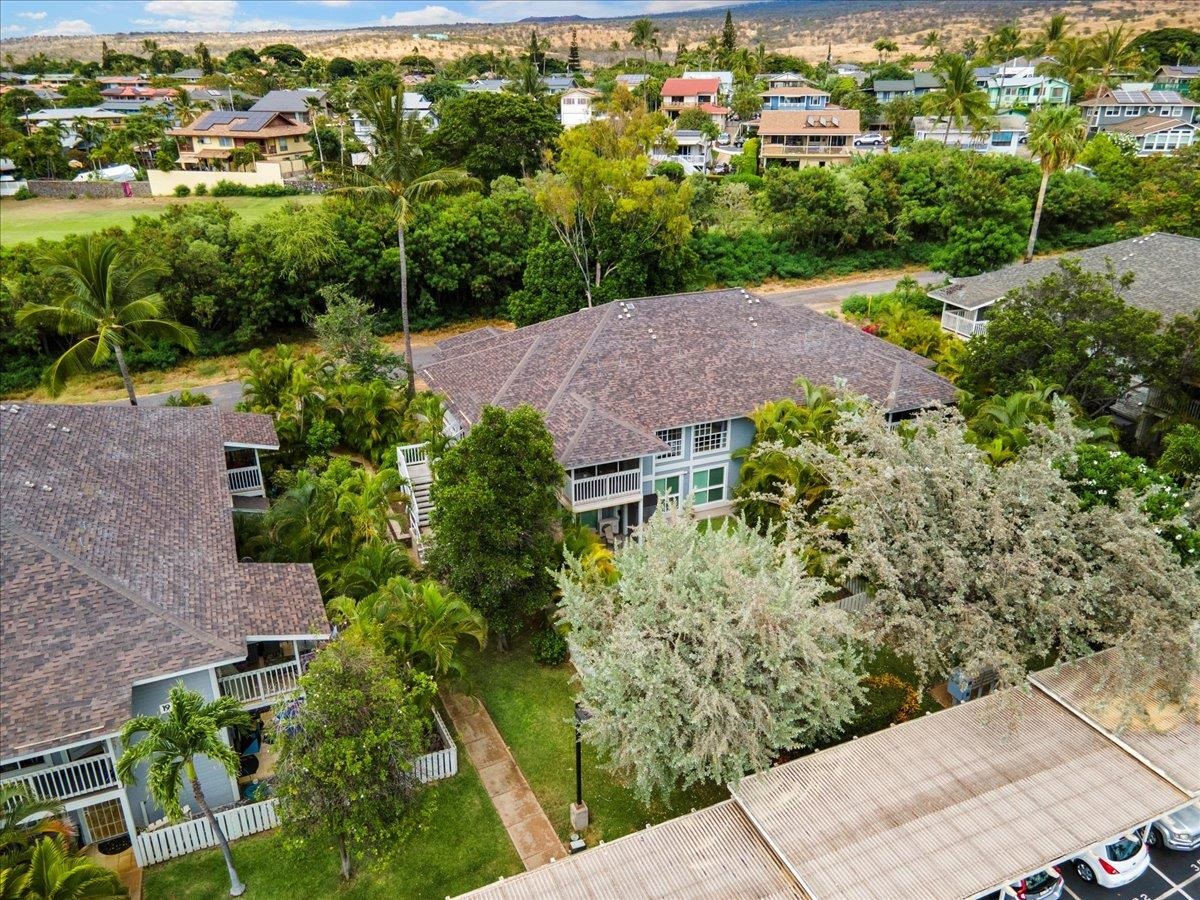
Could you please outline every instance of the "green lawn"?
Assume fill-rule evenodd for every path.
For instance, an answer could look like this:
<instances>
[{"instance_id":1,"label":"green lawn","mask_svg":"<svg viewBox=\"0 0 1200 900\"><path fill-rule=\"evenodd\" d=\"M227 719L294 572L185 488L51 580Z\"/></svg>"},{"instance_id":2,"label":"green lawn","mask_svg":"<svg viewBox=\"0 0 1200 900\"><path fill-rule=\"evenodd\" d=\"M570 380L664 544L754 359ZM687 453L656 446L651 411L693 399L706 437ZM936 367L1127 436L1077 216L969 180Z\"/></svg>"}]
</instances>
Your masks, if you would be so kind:
<instances>
[{"instance_id":1,"label":"green lawn","mask_svg":"<svg viewBox=\"0 0 1200 900\"><path fill-rule=\"evenodd\" d=\"M0 244L9 245L40 239L59 240L70 234L83 234L115 226L127 228L135 215L154 215L163 212L170 206L185 203L216 202L211 199L161 197L157 198L76 199L70 200L39 198L23 201L6 198L0 201ZM290 197L269 198L251 197L229 197L218 198L248 222L256 222L273 210L289 202L308 203L320 202L320 196L302 195Z\"/></svg>"},{"instance_id":2,"label":"green lawn","mask_svg":"<svg viewBox=\"0 0 1200 900\"><path fill-rule=\"evenodd\" d=\"M466 662L470 680L465 687L480 696L556 830L565 838L570 834L569 807L575 796L573 706L570 666L544 667L534 662L524 641L517 641L507 654L490 649L470 656ZM586 835L589 843L613 839L658 822L717 802L729 796L724 786L704 785L673 797L669 806L657 801L648 808L635 799L632 790L600 766L596 752L585 744L583 756L583 794L590 811L592 825Z\"/></svg>"},{"instance_id":3,"label":"green lawn","mask_svg":"<svg viewBox=\"0 0 1200 900\"><path fill-rule=\"evenodd\" d=\"M371 869L360 871L348 887L342 884L335 850L289 848L275 831L234 842L232 849L239 875L247 884L246 900L291 900L295 898L424 898L439 900L523 871L523 867L474 769L460 748L458 775L432 786L436 807L429 827L404 845L394 857ZM228 896L228 879L218 850L209 850L146 869L143 894L147 900L214 900Z\"/></svg>"}]
</instances>

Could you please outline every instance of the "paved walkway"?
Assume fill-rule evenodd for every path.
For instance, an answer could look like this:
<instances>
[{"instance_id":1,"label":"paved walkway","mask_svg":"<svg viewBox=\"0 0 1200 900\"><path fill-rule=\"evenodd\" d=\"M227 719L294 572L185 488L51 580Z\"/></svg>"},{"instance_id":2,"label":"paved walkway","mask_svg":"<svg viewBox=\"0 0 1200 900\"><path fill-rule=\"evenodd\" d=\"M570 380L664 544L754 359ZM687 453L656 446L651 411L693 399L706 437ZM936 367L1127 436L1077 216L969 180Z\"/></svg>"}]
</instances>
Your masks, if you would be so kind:
<instances>
[{"instance_id":1,"label":"paved walkway","mask_svg":"<svg viewBox=\"0 0 1200 900\"><path fill-rule=\"evenodd\" d=\"M561 859L567 854L553 827L481 701L473 697L444 690L442 699L469 757L483 784L527 870L535 869L553 859Z\"/></svg>"}]
</instances>

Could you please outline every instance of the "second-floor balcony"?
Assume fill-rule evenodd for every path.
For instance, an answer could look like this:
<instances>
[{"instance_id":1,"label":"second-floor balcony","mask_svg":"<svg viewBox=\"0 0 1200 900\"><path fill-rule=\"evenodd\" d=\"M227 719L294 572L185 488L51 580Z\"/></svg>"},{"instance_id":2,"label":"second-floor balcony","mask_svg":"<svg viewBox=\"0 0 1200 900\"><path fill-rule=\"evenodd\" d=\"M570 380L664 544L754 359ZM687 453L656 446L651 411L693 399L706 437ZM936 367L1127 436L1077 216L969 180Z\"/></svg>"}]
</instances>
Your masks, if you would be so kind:
<instances>
[{"instance_id":1,"label":"second-floor balcony","mask_svg":"<svg viewBox=\"0 0 1200 900\"><path fill-rule=\"evenodd\" d=\"M764 143L761 150L763 158L795 158L809 156L849 156L853 148L848 139L845 144L811 143Z\"/></svg>"},{"instance_id":2,"label":"second-floor balcony","mask_svg":"<svg viewBox=\"0 0 1200 900\"><path fill-rule=\"evenodd\" d=\"M569 482L569 495L572 510L578 512L635 501L640 498L642 491L642 476L640 468L586 477L572 477Z\"/></svg>"},{"instance_id":3,"label":"second-floor balcony","mask_svg":"<svg viewBox=\"0 0 1200 900\"><path fill-rule=\"evenodd\" d=\"M300 663L294 659L285 662L219 677L218 684L222 695L233 697L248 706L264 705L282 696L292 693L298 688L301 671Z\"/></svg>"},{"instance_id":4,"label":"second-floor balcony","mask_svg":"<svg viewBox=\"0 0 1200 900\"><path fill-rule=\"evenodd\" d=\"M942 313L941 322L942 328L962 337L969 337L984 332L987 327L987 320L975 319L975 311L960 313L947 310Z\"/></svg>"},{"instance_id":5,"label":"second-floor balcony","mask_svg":"<svg viewBox=\"0 0 1200 900\"><path fill-rule=\"evenodd\" d=\"M101 754L53 766L15 771L4 775L3 782L5 786L15 783L24 785L33 796L40 800L55 800L62 801L115 788L119 785L112 757L106 752Z\"/></svg>"}]
</instances>

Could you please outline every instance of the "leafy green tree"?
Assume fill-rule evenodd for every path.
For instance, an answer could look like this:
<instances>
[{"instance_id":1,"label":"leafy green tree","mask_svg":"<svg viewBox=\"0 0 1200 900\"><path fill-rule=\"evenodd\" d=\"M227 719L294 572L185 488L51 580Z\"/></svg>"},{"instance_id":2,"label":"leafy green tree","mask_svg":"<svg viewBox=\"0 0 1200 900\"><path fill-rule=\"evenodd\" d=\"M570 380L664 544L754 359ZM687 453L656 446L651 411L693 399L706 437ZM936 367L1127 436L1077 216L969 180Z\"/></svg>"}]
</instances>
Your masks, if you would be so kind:
<instances>
[{"instance_id":1,"label":"leafy green tree","mask_svg":"<svg viewBox=\"0 0 1200 900\"><path fill-rule=\"evenodd\" d=\"M61 841L53 838L42 838L33 845L29 861L19 866L0 870L0 894L6 898L20 898L30 900L115 900L128 897L129 893L116 872L86 857L72 855Z\"/></svg>"},{"instance_id":2,"label":"leafy green tree","mask_svg":"<svg viewBox=\"0 0 1200 900\"><path fill-rule=\"evenodd\" d=\"M698 529L686 511L667 503L640 529L639 540L626 542L613 556L618 579L588 578L579 560L569 554L559 582L562 620L568 627L572 656L581 675L581 702L592 715L584 725L586 735L618 771L632 775L635 793L644 801L702 781L731 782L749 771L766 768L781 751L811 745L834 735L852 718L860 689L851 629L843 611L821 601L829 586L807 574L798 556L734 518L717 527Z\"/></svg>"},{"instance_id":3,"label":"leafy green tree","mask_svg":"<svg viewBox=\"0 0 1200 900\"><path fill-rule=\"evenodd\" d=\"M1200 145L1193 145L1168 155L1144 160L1144 175L1129 192L1125 199L1130 214L1140 231L1157 231L1200 237Z\"/></svg>"},{"instance_id":4,"label":"leafy green tree","mask_svg":"<svg viewBox=\"0 0 1200 900\"><path fill-rule=\"evenodd\" d=\"M284 43L275 43L262 48L259 52L260 56L272 59L283 66L295 68L300 66L307 59L307 55L295 45Z\"/></svg>"},{"instance_id":5,"label":"leafy green tree","mask_svg":"<svg viewBox=\"0 0 1200 900\"><path fill-rule=\"evenodd\" d=\"M1052 107L1040 108L1030 117L1028 147L1033 156L1037 158L1042 174L1029 239L1024 258L1026 264L1032 260L1048 184L1052 174L1070 167L1083 149L1086 139L1087 128L1077 107Z\"/></svg>"},{"instance_id":6,"label":"leafy green tree","mask_svg":"<svg viewBox=\"0 0 1200 900\"><path fill-rule=\"evenodd\" d=\"M402 849L404 841L423 825L432 807L413 768L413 760L426 751L435 687L431 678L411 670L398 669L376 644L360 635L346 634L327 644L317 655L299 683L306 697L286 726L276 732L278 755L273 784L284 834L310 847L337 847L343 880L351 880L354 861L370 857L383 860Z\"/></svg>"},{"instance_id":7,"label":"leafy green tree","mask_svg":"<svg viewBox=\"0 0 1200 900\"><path fill-rule=\"evenodd\" d=\"M737 34L732 17L731 10L727 10L722 31L721 40L721 50L723 54L727 55L731 54L735 51L737 43Z\"/></svg>"},{"instance_id":8,"label":"leafy green tree","mask_svg":"<svg viewBox=\"0 0 1200 900\"><path fill-rule=\"evenodd\" d=\"M1061 385L1063 392L1076 398L1086 414L1099 414L1135 384L1152 375L1159 366L1162 346L1159 315L1125 304L1120 291L1129 283L1110 268L1107 273L1085 272L1075 260L1061 260L1058 270L1009 294L995 306L987 331L968 342L961 386L973 392L1006 394L1021 390L1030 374L1046 383Z\"/></svg>"},{"instance_id":9,"label":"leafy green tree","mask_svg":"<svg viewBox=\"0 0 1200 900\"><path fill-rule=\"evenodd\" d=\"M648 70L648 55L652 51L661 57L662 52L658 37L660 30L650 18L640 18L633 21L629 28L631 37L630 44L634 49L641 49L643 53L644 69Z\"/></svg>"},{"instance_id":10,"label":"leafy green tree","mask_svg":"<svg viewBox=\"0 0 1200 900\"><path fill-rule=\"evenodd\" d=\"M345 57L337 56L330 60L329 65L329 73L330 77L335 79L348 78L354 78L357 74L357 67L354 61Z\"/></svg>"},{"instance_id":11,"label":"leafy green tree","mask_svg":"<svg viewBox=\"0 0 1200 900\"><path fill-rule=\"evenodd\" d=\"M898 52L899 48L897 43L891 39L886 37L882 37L873 42L872 48L876 50L879 55L879 62L882 63L886 58L888 54Z\"/></svg>"},{"instance_id":12,"label":"leafy green tree","mask_svg":"<svg viewBox=\"0 0 1200 900\"><path fill-rule=\"evenodd\" d=\"M442 193L457 191L473 186L475 182L465 171L453 168L431 169L424 151L425 129L419 120L404 115L402 84L360 85L358 103L361 114L373 128L374 149L365 167L337 167L335 177L344 185L336 190L362 195L371 202L390 209L395 225L400 266L400 298L409 398L415 393L415 386L409 315L407 261L405 231L414 204Z\"/></svg>"},{"instance_id":13,"label":"leafy green tree","mask_svg":"<svg viewBox=\"0 0 1200 900\"><path fill-rule=\"evenodd\" d=\"M428 563L452 589L483 614L502 647L527 618L550 602L554 581L547 572L557 565L557 552L554 531L561 514L557 493L563 486L565 474L555 457L553 441L539 412L525 405L511 411L485 406L478 423L434 464L431 523L435 536Z\"/></svg>"},{"instance_id":14,"label":"leafy green tree","mask_svg":"<svg viewBox=\"0 0 1200 900\"><path fill-rule=\"evenodd\" d=\"M975 131L984 131L991 119L992 110L987 92L977 87L972 69L964 57L956 54L946 54L939 58L935 71L942 80L942 90L930 92L923 100L925 111L929 114L946 121L946 128L942 143L947 143L951 125L960 132L965 124Z\"/></svg>"},{"instance_id":15,"label":"leafy green tree","mask_svg":"<svg viewBox=\"0 0 1200 900\"><path fill-rule=\"evenodd\" d=\"M674 122L677 130L686 130L699 131L711 140L715 140L720 133L718 125L714 122L710 114L697 108L691 108L681 112Z\"/></svg>"},{"instance_id":16,"label":"leafy green tree","mask_svg":"<svg viewBox=\"0 0 1200 900\"><path fill-rule=\"evenodd\" d=\"M730 106L734 113L743 121L747 121L753 118L762 108L762 96L757 84L751 82L738 85L733 94Z\"/></svg>"},{"instance_id":17,"label":"leafy green tree","mask_svg":"<svg viewBox=\"0 0 1200 900\"><path fill-rule=\"evenodd\" d=\"M44 380L53 397L61 393L70 377L101 365L115 357L132 406L138 402L124 354L125 346L148 347L148 338L173 342L193 351L196 347L196 331L164 317L162 297L152 291L162 269L150 265L134 266L128 254L116 240L89 234L72 247L64 247L52 252L44 262L50 274L63 276L69 291L51 304L28 302L17 314L17 323L56 328L59 334L80 338L46 370Z\"/></svg>"},{"instance_id":18,"label":"leafy green tree","mask_svg":"<svg viewBox=\"0 0 1200 900\"><path fill-rule=\"evenodd\" d=\"M199 756L207 757L235 778L240 774L238 753L220 737L225 729L250 726L250 717L236 698L223 696L211 701L179 682L168 690L169 710L165 715L140 715L128 720L120 731L121 754L116 763L116 771L123 784L133 784L138 777L138 768L145 763L150 764L145 777L150 795L172 821L183 817L179 796L186 782L217 840L229 874L231 896L239 896L246 890L234 867L227 839L206 798L197 773L195 759Z\"/></svg>"},{"instance_id":19,"label":"leafy green tree","mask_svg":"<svg viewBox=\"0 0 1200 900\"><path fill-rule=\"evenodd\" d=\"M1185 423L1177 426L1163 437L1163 451L1156 465L1157 469L1185 483L1200 481L1200 427Z\"/></svg>"},{"instance_id":20,"label":"leafy green tree","mask_svg":"<svg viewBox=\"0 0 1200 900\"><path fill-rule=\"evenodd\" d=\"M536 98L509 93L471 92L443 100L439 108L439 126L430 139L431 152L446 165L464 168L485 185L502 175L520 177L534 174L541 166L543 156L562 130L554 110Z\"/></svg>"},{"instance_id":21,"label":"leafy green tree","mask_svg":"<svg viewBox=\"0 0 1200 900\"><path fill-rule=\"evenodd\" d=\"M325 312L312 318L312 326L321 350L338 364L351 366L362 379L380 378L380 370L390 362L396 361L395 357L385 352L376 336L380 329L378 315L370 304L349 293L341 285L327 285L319 290L325 302Z\"/></svg>"},{"instance_id":22,"label":"leafy green tree","mask_svg":"<svg viewBox=\"0 0 1200 900\"><path fill-rule=\"evenodd\" d=\"M1135 41L1125 30L1124 23L1114 28L1110 26L1092 39L1091 50L1093 68L1097 69L1103 84L1110 85L1116 75L1137 68L1138 52Z\"/></svg>"}]
</instances>

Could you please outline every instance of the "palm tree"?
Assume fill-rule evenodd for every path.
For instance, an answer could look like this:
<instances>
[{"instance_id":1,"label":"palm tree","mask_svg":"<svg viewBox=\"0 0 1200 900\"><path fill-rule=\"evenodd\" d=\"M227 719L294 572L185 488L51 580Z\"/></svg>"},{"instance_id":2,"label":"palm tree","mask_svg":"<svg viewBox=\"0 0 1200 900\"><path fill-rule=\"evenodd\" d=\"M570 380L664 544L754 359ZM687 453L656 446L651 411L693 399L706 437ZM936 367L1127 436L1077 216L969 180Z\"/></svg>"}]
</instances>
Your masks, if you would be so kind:
<instances>
[{"instance_id":1,"label":"palm tree","mask_svg":"<svg viewBox=\"0 0 1200 900\"><path fill-rule=\"evenodd\" d=\"M74 832L64 817L63 805L55 800L39 800L21 783L15 782L0 786L0 868L9 868L27 859L36 840L46 837L66 838Z\"/></svg>"},{"instance_id":2,"label":"palm tree","mask_svg":"<svg viewBox=\"0 0 1200 900\"><path fill-rule=\"evenodd\" d=\"M887 37L883 37L876 40L871 46L879 53L879 61L881 64L889 53L897 52L899 48L897 43L893 40Z\"/></svg>"},{"instance_id":3,"label":"palm tree","mask_svg":"<svg viewBox=\"0 0 1200 900\"><path fill-rule=\"evenodd\" d=\"M1058 46L1068 36L1071 26L1066 13L1059 13L1051 16L1036 37L1030 50L1037 54L1054 52Z\"/></svg>"},{"instance_id":4,"label":"palm tree","mask_svg":"<svg viewBox=\"0 0 1200 900\"><path fill-rule=\"evenodd\" d=\"M941 37L937 31L929 31L923 39L921 45L921 49L931 49L938 46L941 42Z\"/></svg>"},{"instance_id":5,"label":"palm tree","mask_svg":"<svg viewBox=\"0 0 1200 900\"><path fill-rule=\"evenodd\" d=\"M1114 75L1136 65L1138 52L1132 39L1127 36L1123 24L1114 29L1110 27L1094 38L1091 46L1093 66L1098 69L1104 84L1109 85Z\"/></svg>"},{"instance_id":6,"label":"palm tree","mask_svg":"<svg viewBox=\"0 0 1200 900\"><path fill-rule=\"evenodd\" d=\"M633 48L643 50L644 66L648 71L648 54L652 50L661 55L658 37L660 30L650 18L639 18L632 23L629 28L631 39L630 43Z\"/></svg>"},{"instance_id":7,"label":"palm tree","mask_svg":"<svg viewBox=\"0 0 1200 900\"><path fill-rule=\"evenodd\" d=\"M926 94L924 104L927 112L937 117L945 117L946 127L943 143L947 144L951 123L960 131L965 121L974 131L983 131L991 114L991 105L987 93L976 86L973 72L963 55L945 54L940 58L936 71L941 78L944 89Z\"/></svg>"},{"instance_id":8,"label":"palm tree","mask_svg":"<svg viewBox=\"0 0 1200 900\"><path fill-rule=\"evenodd\" d=\"M1007 74L1006 64L1017 52L1021 43L1020 29L1014 22L1003 26L986 39L986 45L989 55L994 59L998 57L1001 64L997 109L1003 100L1003 89Z\"/></svg>"},{"instance_id":9,"label":"palm tree","mask_svg":"<svg viewBox=\"0 0 1200 900\"><path fill-rule=\"evenodd\" d=\"M170 708L165 716L151 715L134 716L122 728L120 734L122 753L116 764L117 773L123 783L129 785L135 781L138 764L149 761L147 786L152 797L171 819L182 818L179 796L185 777L219 844L229 875L231 896L239 896L246 891L234 868L228 842L206 799L196 771L195 757L205 756L217 763L233 777L239 775L240 761L237 752L220 737L225 728L250 727L250 717L235 698L223 696L210 702L180 682L169 689Z\"/></svg>"},{"instance_id":10,"label":"palm tree","mask_svg":"<svg viewBox=\"0 0 1200 900\"><path fill-rule=\"evenodd\" d=\"M26 900L114 900L129 896L117 873L84 857L72 855L59 840L45 837L34 844L28 864L14 868L7 868L0 872L0 896L19 898Z\"/></svg>"},{"instance_id":11,"label":"palm tree","mask_svg":"<svg viewBox=\"0 0 1200 900\"><path fill-rule=\"evenodd\" d=\"M433 168L433 161L424 154L424 127L421 121L403 114L403 85L385 84L361 86L358 93L358 108L373 129L374 147L368 165L360 168L339 166L334 174L344 184L335 191L356 193L376 203L390 207L396 229L400 263L400 296L409 399L415 394L413 359L409 319L405 233L413 204L440 194L475 186L479 183L464 170L453 168Z\"/></svg>"},{"instance_id":12,"label":"palm tree","mask_svg":"<svg viewBox=\"0 0 1200 900\"><path fill-rule=\"evenodd\" d=\"M521 95L532 97L536 99L544 96L548 93L548 89L534 65L530 63L523 63L520 67L516 78L504 87L510 92Z\"/></svg>"},{"instance_id":13,"label":"palm tree","mask_svg":"<svg viewBox=\"0 0 1200 900\"><path fill-rule=\"evenodd\" d=\"M1023 262L1027 264L1032 260L1049 179L1051 175L1072 165L1085 146L1087 129L1078 107L1046 107L1038 110L1030 117L1028 147L1031 154L1038 159L1042 174L1029 238Z\"/></svg>"},{"instance_id":14,"label":"palm tree","mask_svg":"<svg viewBox=\"0 0 1200 900\"><path fill-rule=\"evenodd\" d=\"M123 352L127 343L146 348L149 337L165 340L195 351L196 330L165 317L162 297L151 289L162 270L156 264L135 264L116 240L90 234L74 244L53 252L45 259L46 273L63 278L70 290L52 304L29 303L17 312L17 323L56 328L60 334L79 337L78 341L53 362L43 377L52 396L60 395L70 377L100 365L115 357L132 406L138 402Z\"/></svg>"},{"instance_id":15,"label":"palm tree","mask_svg":"<svg viewBox=\"0 0 1200 900\"><path fill-rule=\"evenodd\" d=\"M308 111L318 151L319 161L323 171L324 165L323 149L321 143L320 133L318 125L318 115L322 108L322 101L318 98L314 96L309 96L305 98L305 105Z\"/></svg>"},{"instance_id":16,"label":"palm tree","mask_svg":"<svg viewBox=\"0 0 1200 900\"><path fill-rule=\"evenodd\" d=\"M1060 78L1067 81L1071 86L1073 96L1080 79L1092 65L1092 49L1090 44L1078 38L1068 36L1059 40L1055 47L1055 60L1040 63L1037 68L1038 73Z\"/></svg>"},{"instance_id":17,"label":"palm tree","mask_svg":"<svg viewBox=\"0 0 1200 900\"><path fill-rule=\"evenodd\" d=\"M180 88L172 102L172 108L180 126L188 126L197 119L201 113L201 105L192 99L186 88Z\"/></svg>"},{"instance_id":18,"label":"palm tree","mask_svg":"<svg viewBox=\"0 0 1200 900\"><path fill-rule=\"evenodd\" d=\"M1176 41L1168 50L1168 54L1176 58L1176 66L1182 65L1184 59L1190 57L1192 51L1188 42L1184 41Z\"/></svg>"}]
</instances>

